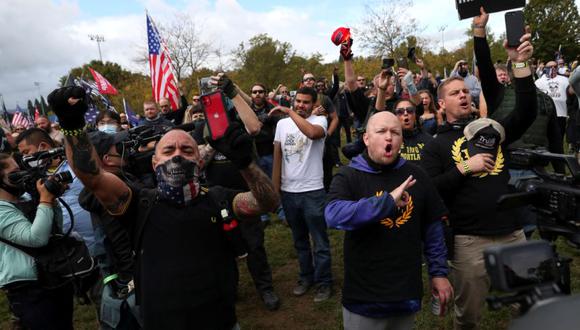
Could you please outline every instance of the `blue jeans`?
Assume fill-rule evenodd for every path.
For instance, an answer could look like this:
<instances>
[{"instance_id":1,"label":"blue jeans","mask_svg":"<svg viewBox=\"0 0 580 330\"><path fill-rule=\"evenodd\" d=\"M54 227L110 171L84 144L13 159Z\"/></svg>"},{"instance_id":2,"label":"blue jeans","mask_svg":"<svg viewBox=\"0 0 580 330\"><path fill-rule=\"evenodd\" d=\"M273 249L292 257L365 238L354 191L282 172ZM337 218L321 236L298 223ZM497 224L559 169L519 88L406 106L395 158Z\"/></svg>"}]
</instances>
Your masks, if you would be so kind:
<instances>
[{"instance_id":1,"label":"blue jeans","mask_svg":"<svg viewBox=\"0 0 580 330\"><path fill-rule=\"evenodd\" d=\"M273 164L273 155L265 155L258 158L257 165L271 178L272 174ZM284 221L286 217L283 209L280 205L276 211L277 214L279 219ZM270 218L269 214L265 214L261 216L261 221L266 221L270 220Z\"/></svg>"},{"instance_id":2,"label":"blue jeans","mask_svg":"<svg viewBox=\"0 0 580 330\"><path fill-rule=\"evenodd\" d=\"M313 284L318 284L331 285L332 283L330 247L324 215L325 193L324 189L300 193L282 192L282 203L286 214L286 218L292 232L294 245L298 255L300 270L299 276L301 281ZM310 235L315 246L311 247L310 239Z\"/></svg>"}]
</instances>

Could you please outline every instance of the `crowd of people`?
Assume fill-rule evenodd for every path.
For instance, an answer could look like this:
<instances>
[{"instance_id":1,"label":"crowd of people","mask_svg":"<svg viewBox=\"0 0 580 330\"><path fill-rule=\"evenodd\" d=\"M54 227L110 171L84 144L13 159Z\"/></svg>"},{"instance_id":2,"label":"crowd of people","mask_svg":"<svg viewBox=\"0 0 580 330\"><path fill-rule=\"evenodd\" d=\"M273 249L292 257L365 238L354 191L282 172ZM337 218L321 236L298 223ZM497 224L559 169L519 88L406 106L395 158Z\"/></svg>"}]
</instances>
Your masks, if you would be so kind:
<instances>
[{"instance_id":1,"label":"crowd of people","mask_svg":"<svg viewBox=\"0 0 580 330\"><path fill-rule=\"evenodd\" d=\"M22 246L42 248L53 234L65 232L74 222L73 232L84 241L101 274L88 293L96 308L101 329L239 329L235 305L239 277L238 264L246 261L254 286L266 309L276 311L284 301L276 293L264 240L266 224L276 215L290 227L299 267L293 296L310 296L316 304L327 300L335 293L328 228L344 231L344 279L341 300L344 329L411 329L423 298L422 263L426 264L432 296L453 312L456 329L478 329L490 285L483 261L483 250L491 245L525 241L535 229L533 216L521 210L496 210L497 197L514 190L515 180L526 173L510 167L510 151L520 148L544 149L556 153L579 151L579 120L580 73L576 62L534 60L530 33L523 34L518 47L506 47L508 63L493 63L486 37L487 14L482 11L473 21L476 64L459 60L449 78L434 77L425 62L417 58L418 73L403 67L382 67L370 81L353 71L352 39L339 45L345 74L342 83L336 67L330 82L307 71L295 92L282 84L271 90L258 82L245 92L222 72L210 81L225 96L229 125L223 136L211 138L199 94L189 100L181 90L181 108L172 110L168 99L143 102L143 117L135 128L124 114L109 110L99 112L93 128L87 128L84 115L88 108L86 93L81 87L63 87L52 92L47 99L58 118L58 124L41 115L33 128L4 133L0 158L0 238ZM34 257L0 240L0 286L7 295L14 325L26 329L73 329L73 296L80 289L65 280L58 288L46 288L36 274ZM36 182L35 191L28 191L12 175L23 169L21 159L62 146L66 152L36 161L47 168L46 176L69 171L74 176L60 199L46 189L43 179ZM555 171L565 173L561 164L552 164ZM340 153L351 161L342 163Z\"/></svg>"}]
</instances>

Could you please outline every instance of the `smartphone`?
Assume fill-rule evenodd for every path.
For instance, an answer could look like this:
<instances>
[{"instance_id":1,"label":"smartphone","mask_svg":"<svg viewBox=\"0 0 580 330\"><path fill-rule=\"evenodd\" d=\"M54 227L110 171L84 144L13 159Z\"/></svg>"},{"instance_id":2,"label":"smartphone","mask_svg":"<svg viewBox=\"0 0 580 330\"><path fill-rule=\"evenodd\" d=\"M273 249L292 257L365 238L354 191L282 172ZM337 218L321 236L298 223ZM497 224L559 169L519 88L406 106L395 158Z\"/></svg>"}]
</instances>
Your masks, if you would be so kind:
<instances>
[{"instance_id":1,"label":"smartphone","mask_svg":"<svg viewBox=\"0 0 580 330\"><path fill-rule=\"evenodd\" d=\"M382 69L388 69L393 67L394 65L394 59L390 58L383 58L382 61Z\"/></svg>"},{"instance_id":2,"label":"smartphone","mask_svg":"<svg viewBox=\"0 0 580 330\"><path fill-rule=\"evenodd\" d=\"M523 11L514 11L505 13L506 30L507 42L508 47L516 47L520 45L520 38L524 35L525 31L525 27L524 16Z\"/></svg>"},{"instance_id":3,"label":"smartphone","mask_svg":"<svg viewBox=\"0 0 580 330\"><path fill-rule=\"evenodd\" d=\"M209 94L213 92L217 89L217 86L213 85L210 83L211 79L211 77L203 77L199 79L199 84L200 94Z\"/></svg>"},{"instance_id":4,"label":"smartphone","mask_svg":"<svg viewBox=\"0 0 580 330\"><path fill-rule=\"evenodd\" d=\"M397 64L398 68L404 68L408 69L408 62L406 58L402 57L401 57L397 59Z\"/></svg>"},{"instance_id":5,"label":"smartphone","mask_svg":"<svg viewBox=\"0 0 580 330\"><path fill-rule=\"evenodd\" d=\"M219 90L211 93L200 96L201 105L202 104L211 138L215 140L223 137L229 125L229 120L227 114L226 104L224 95Z\"/></svg>"}]
</instances>

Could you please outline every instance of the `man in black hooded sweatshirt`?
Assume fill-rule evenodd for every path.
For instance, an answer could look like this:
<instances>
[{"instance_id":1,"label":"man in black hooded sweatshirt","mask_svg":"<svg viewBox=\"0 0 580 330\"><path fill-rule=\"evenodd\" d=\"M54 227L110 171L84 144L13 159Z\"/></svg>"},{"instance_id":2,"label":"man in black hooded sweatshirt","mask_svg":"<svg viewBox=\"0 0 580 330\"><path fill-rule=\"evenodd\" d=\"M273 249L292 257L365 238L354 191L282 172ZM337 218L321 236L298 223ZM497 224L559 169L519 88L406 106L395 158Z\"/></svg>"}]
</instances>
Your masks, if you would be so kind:
<instances>
[{"instance_id":1,"label":"man in black hooded sweatshirt","mask_svg":"<svg viewBox=\"0 0 580 330\"><path fill-rule=\"evenodd\" d=\"M477 327L489 288L489 279L485 271L482 252L488 245L526 240L524 234L511 211L500 212L495 209L498 197L508 192L508 185L509 176L502 148L520 138L536 117L536 93L531 71L527 63L533 52L533 48L530 42L531 36L528 32L520 39L521 45L516 48L506 48L513 67L515 91L515 109L498 123L506 130L502 145L497 144L498 135L496 130L483 130L476 138L490 151L482 152L468 147L471 143L464 134L464 130L471 120L471 95L462 78L458 77L448 79L438 87L439 104L446 114L446 123L439 128L437 137L425 146L422 155L422 164L438 189L450 212L449 218L456 245L449 247L454 275L455 301L455 329L471 329ZM484 29L481 15L474 19L474 29Z\"/></svg>"}]
</instances>

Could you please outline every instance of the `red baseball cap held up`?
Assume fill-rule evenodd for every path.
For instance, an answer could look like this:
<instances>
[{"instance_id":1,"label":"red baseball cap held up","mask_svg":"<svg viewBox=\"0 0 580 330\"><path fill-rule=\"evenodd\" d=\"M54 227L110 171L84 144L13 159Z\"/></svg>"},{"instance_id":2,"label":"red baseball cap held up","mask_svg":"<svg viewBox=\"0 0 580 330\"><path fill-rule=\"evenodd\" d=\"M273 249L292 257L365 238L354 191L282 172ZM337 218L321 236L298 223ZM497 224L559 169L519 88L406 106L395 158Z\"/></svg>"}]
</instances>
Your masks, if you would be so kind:
<instances>
[{"instance_id":1,"label":"red baseball cap held up","mask_svg":"<svg viewBox=\"0 0 580 330\"><path fill-rule=\"evenodd\" d=\"M348 42L351 36L349 28L342 27L338 27L333 33L331 37L332 42L336 45L338 46L343 43Z\"/></svg>"}]
</instances>

